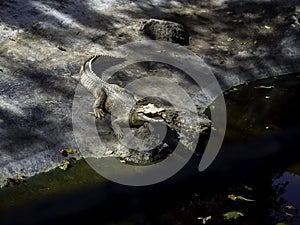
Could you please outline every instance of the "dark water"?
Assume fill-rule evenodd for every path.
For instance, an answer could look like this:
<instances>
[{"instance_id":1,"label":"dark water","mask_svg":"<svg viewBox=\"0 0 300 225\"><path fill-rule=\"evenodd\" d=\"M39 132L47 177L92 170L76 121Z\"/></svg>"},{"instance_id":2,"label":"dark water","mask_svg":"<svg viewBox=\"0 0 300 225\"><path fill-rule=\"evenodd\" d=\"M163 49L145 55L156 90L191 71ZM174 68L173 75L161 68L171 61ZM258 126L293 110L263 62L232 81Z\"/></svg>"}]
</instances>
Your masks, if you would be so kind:
<instances>
[{"instance_id":1,"label":"dark water","mask_svg":"<svg viewBox=\"0 0 300 225\"><path fill-rule=\"evenodd\" d=\"M198 173L197 168L201 155L194 157L178 174L162 183L145 187L129 187L113 183L106 180L89 167L84 160L73 162L73 166L66 171L58 169L28 179L19 185L3 188L0 192L0 224L68 224L78 222L86 224L179 224L203 224L203 218L207 219L206 224L277 224L281 222L288 224L300 224L298 209L300 209L300 109L299 105L300 91L300 75L294 74L285 76L263 80L234 88L225 93L228 121L225 140L219 155L206 172ZM222 214L231 211L238 211L244 215L227 221ZM231 196L240 197L233 201Z\"/></svg>"}]
</instances>

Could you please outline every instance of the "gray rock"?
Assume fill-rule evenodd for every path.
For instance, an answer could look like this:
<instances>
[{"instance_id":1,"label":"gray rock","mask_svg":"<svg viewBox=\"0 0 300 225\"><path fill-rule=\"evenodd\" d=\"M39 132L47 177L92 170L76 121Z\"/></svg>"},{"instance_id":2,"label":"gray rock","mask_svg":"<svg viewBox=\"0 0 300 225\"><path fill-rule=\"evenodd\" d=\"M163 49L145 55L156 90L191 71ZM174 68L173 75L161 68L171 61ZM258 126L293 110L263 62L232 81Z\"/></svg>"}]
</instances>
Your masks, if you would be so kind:
<instances>
[{"instance_id":1,"label":"gray rock","mask_svg":"<svg viewBox=\"0 0 300 225\"><path fill-rule=\"evenodd\" d=\"M143 31L145 35L146 35L155 40L159 40L166 41L179 44L182 45L189 45L190 39L190 35L184 27L180 24L175 22L163 20L153 19L151 19L147 21L141 26L141 31Z\"/></svg>"}]
</instances>

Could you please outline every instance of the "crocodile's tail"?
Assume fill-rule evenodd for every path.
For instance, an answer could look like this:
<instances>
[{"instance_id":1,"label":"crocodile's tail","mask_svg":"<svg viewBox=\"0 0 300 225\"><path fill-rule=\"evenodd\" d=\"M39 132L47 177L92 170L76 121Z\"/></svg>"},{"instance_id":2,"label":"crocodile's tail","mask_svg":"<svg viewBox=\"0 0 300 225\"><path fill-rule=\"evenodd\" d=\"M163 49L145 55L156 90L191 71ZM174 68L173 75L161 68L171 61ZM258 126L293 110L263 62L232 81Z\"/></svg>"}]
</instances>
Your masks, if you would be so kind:
<instances>
[{"instance_id":1,"label":"crocodile's tail","mask_svg":"<svg viewBox=\"0 0 300 225\"><path fill-rule=\"evenodd\" d=\"M86 65L88 66L84 69L88 69L92 71L96 74L101 76L105 70L106 70L117 65L122 64L122 63L127 60L125 58L117 57L109 55L94 55L96 56L92 56L89 60L88 59L84 65Z\"/></svg>"},{"instance_id":2,"label":"crocodile's tail","mask_svg":"<svg viewBox=\"0 0 300 225\"><path fill-rule=\"evenodd\" d=\"M73 76L72 77L77 80L80 81L82 77L83 73L88 71L98 75L101 77L101 75L105 70L122 63L126 60L125 58L121 58L109 55L103 55L99 54L101 55L94 55L90 57L86 60L85 61L81 67L79 73ZM92 65L93 63L93 67L92 69Z\"/></svg>"},{"instance_id":3,"label":"crocodile's tail","mask_svg":"<svg viewBox=\"0 0 300 225\"><path fill-rule=\"evenodd\" d=\"M85 61L81 67L79 71L80 72L76 74L71 77L78 81L81 81L81 77L82 77L84 71L85 71L87 63L90 61L91 61L97 57L97 55L94 55L90 57L86 60Z\"/></svg>"},{"instance_id":4,"label":"crocodile's tail","mask_svg":"<svg viewBox=\"0 0 300 225\"><path fill-rule=\"evenodd\" d=\"M96 97L98 97L104 88L108 89L112 86L106 82L102 77L104 72L105 71L110 68L120 64L124 62L127 59L123 58L118 58L113 56L107 55L94 55L85 61L81 68L79 73L76 77L84 87L85 87Z\"/></svg>"}]
</instances>

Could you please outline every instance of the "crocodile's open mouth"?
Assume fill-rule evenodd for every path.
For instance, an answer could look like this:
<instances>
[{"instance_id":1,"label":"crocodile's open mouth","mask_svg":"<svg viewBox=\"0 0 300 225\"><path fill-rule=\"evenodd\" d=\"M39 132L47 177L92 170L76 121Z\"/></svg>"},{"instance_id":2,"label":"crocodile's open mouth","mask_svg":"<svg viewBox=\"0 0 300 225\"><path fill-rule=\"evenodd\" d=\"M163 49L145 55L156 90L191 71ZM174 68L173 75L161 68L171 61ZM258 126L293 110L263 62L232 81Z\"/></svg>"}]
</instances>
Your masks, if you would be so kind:
<instances>
[{"instance_id":1,"label":"crocodile's open mouth","mask_svg":"<svg viewBox=\"0 0 300 225\"><path fill-rule=\"evenodd\" d=\"M140 110L146 115L157 115L162 112L166 110L163 108L158 107L151 103L143 106L139 106L139 110Z\"/></svg>"},{"instance_id":2,"label":"crocodile's open mouth","mask_svg":"<svg viewBox=\"0 0 300 225\"><path fill-rule=\"evenodd\" d=\"M176 110L167 110L167 109L162 107L158 107L151 103L149 103L149 104L141 106L139 106L136 108L135 108L133 113L135 113L138 118L147 118L151 121L149 122L165 122L170 123L174 121L178 116L178 112L177 114Z\"/></svg>"},{"instance_id":3,"label":"crocodile's open mouth","mask_svg":"<svg viewBox=\"0 0 300 225\"><path fill-rule=\"evenodd\" d=\"M188 127L189 129L192 125L192 127L197 128L210 127L211 125L211 121L207 118L198 117L199 121L190 120L190 115L188 115L192 112L184 111L179 111L175 109L172 107L158 107L151 103L144 105L139 105L133 108L131 112L131 118L133 118L140 121L155 122L162 122L167 123L167 124L176 126L178 128Z\"/></svg>"},{"instance_id":4,"label":"crocodile's open mouth","mask_svg":"<svg viewBox=\"0 0 300 225\"><path fill-rule=\"evenodd\" d=\"M152 120L157 120L157 122L161 122L162 120L161 114L159 113L138 113L139 116L142 116L143 115L148 118Z\"/></svg>"},{"instance_id":5,"label":"crocodile's open mouth","mask_svg":"<svg viewBox=\"0 0 300 225\"><path fill-rule=\"evenodd\" d=\"M143 115L150 118L155 119L162 119L162 117L163 113L161 112L137 112L137 114L141 116Z\"/></svg>"}]
</instances>

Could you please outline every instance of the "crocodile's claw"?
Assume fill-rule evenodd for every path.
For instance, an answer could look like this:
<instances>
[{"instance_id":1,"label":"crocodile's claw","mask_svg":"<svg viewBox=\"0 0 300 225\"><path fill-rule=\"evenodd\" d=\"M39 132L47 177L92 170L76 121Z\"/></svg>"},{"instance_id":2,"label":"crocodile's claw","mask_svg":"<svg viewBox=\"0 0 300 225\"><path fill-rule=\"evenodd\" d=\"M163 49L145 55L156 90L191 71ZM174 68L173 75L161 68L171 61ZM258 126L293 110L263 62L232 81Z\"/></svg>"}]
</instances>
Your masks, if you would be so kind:
<instances>
[{"instance_id":1,"label":"crocodile's claw","mask_svg":"<svg viewBox=\"0 0 300 225\"><path fill-rule=\"evenodd\" d=\"M120 125L119 126L119 122L122 120L119 118L116 119L112 121L112 126L115 136L119 139L121 139L124 135L123 131Z\"/></svg>"},{"instance_id":2,"label":"crocodile's claw","mask_svg":"<svg viewBox=\"0 0 300 225\"><path fill-rule=\"evenodd\" d=\"M96 118L100 118L100 119L104 117L105 115L104 111L100 108L96 108L95 106L94 111L94 115Z\"/></svg>"},{"instance_id":3,"label":"crocodile's claw","mask_svg":"<svg viewBox=\"0 0 300 225\"><path fill-rule=\"evenodd\" d=\"M119 139L121 139L122 138L124 134L122 130L119 126L114 126L113 128L115 136Z\"/></svg>"}]
</instances>

